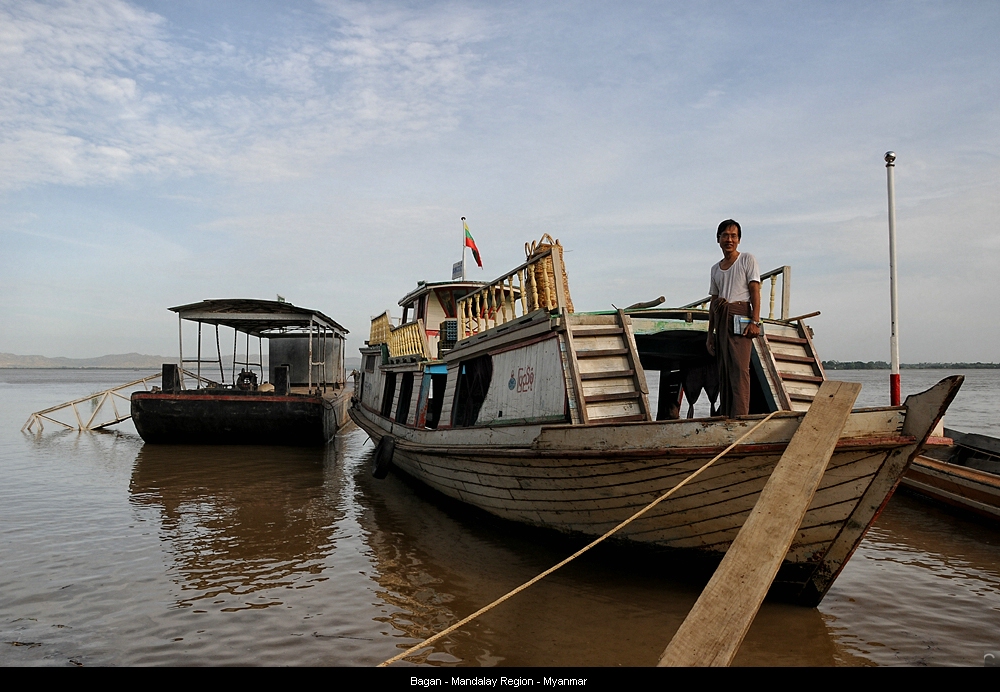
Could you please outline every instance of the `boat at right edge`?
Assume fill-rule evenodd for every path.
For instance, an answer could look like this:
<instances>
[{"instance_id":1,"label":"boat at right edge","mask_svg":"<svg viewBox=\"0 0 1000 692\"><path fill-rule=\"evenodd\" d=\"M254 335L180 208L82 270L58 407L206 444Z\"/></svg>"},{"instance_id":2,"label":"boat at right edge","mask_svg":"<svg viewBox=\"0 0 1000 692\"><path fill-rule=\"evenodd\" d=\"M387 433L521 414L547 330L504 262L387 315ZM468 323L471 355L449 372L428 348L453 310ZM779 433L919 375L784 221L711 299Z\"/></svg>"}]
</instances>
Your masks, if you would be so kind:
<instances>
[{"instance_id":1,"label":"boat at right edge","mask_svg":"<svg viewBox=\"0 0 1000 692\"><path fill-rule=\"evenodd\" d=\"M902 486L910 491L948 505L963 512L1000 523L1000 439L984 435L962 432L946 428L943 434L953 442L950 446L933 448L915 458L902 480Z\"/></svg>"},{"instance_id":2,"label":"boat at right edge","mask_svg":"<svg viewBox=\"0 0 1000 692\"><path fill-rule=\"evenodd\" d=\"M527 262L491 282L421 282L400 301L404 316L394 328L387 313L374 318L349 414L377 442L372 473L382 477L390 466L453 498L505 519L568 533L598 537L635 513L735 442L769 413L778 412L701 476L618 534L615 539L689 552L720 560L739 531L826 376L804 319L788 316L790 268L784 267L761 276L771 280L771 309L763 336L754 340L750 415L742 418L679 418L684 388L694 388L710 366L704 346L708 315L704 300L678 308L574 312L559 242L553 241L527 248ZM898 407L856 409L850 414L820 485L770 591L770 596L814 607L820 602L891 496L912 460L927 446L948 445L938 425L964 379L953 375ZM659 411L650 411L645 371L660 370ZM781 313L774 316L776 279L781 279Z\"/></svg>"}]
</instances>

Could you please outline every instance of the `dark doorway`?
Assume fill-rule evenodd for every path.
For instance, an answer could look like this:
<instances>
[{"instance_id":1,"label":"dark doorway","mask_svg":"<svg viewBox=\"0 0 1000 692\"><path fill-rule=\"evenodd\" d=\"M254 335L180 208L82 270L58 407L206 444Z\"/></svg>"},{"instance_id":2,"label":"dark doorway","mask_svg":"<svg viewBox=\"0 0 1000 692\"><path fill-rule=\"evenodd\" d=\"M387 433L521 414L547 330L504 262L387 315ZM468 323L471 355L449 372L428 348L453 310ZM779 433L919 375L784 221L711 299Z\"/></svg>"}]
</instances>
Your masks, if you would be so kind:
<instances>
[{"instance_id":1,"label":"dark doorway","mask_svg":"<svg viewBox=\"0 0 1000 692\"><path fill-rule=\"evenodd\" d=\"M412 372L403 373L395 419L397 423L406 424L409 412L412 395L414 376Z\"/></svg>"},{"instance_id":2,"label":"dark doorway","mask_svg":"<svg viewBox=\"0 0 1000 692\"><path fill-rule=\"evenodd\" d=\"M467 427L475 424L482 405L486 397L492 376L492 359L488 354L480 357L461 363L454 408L453 423L454 427Z\"/></svg>"},{"instance_id":3,"label":"dark doorway","mask_svg":"<svg viewBox=\"0 0 1000 692\"><path fill-rule=\"evenodd\" d=\"M436 429L439 424L444 398L445 389L447 381L447 374L431 374L431 392L428 402L425 426L429 428Z\"/></svg>"},{"instance_id":4,"label":"dark doorway","mask_svg":"<svg viewBox=\"0 0 1000 692\"><path fill-rule=\"evenodd\" d=\"M389 372L385 374L385 383L380 412L382 417L389 418L392 411L392 405L395 392L396 382L396 372Z\"/></svg>"}]
</instances>

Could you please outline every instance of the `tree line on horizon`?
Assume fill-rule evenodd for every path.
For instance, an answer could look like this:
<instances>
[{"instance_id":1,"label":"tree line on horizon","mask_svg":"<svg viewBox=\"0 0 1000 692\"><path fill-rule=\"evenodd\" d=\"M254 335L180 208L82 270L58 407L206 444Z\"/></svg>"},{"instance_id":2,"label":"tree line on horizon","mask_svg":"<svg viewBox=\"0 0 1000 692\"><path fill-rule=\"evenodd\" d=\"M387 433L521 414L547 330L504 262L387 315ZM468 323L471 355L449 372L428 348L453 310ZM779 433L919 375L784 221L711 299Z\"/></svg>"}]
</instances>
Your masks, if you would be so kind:
<instances>
[{"instance_id":1,"label":"tree line on horizon","mask_svg":"<svg viewBox=\"0 0 1000 692\"><path fill-rule=\"evenodd\" d=\"M934 363L925 362L912 364L900 363L900 369L1000 369L1000 363L986 363L980 362L970 363L964 362L942 363L938 362ZM825 370L890 370L890 363L883 361L854 361L844 362L832 360L821 362Z\"/></svg>"}]
</instances>

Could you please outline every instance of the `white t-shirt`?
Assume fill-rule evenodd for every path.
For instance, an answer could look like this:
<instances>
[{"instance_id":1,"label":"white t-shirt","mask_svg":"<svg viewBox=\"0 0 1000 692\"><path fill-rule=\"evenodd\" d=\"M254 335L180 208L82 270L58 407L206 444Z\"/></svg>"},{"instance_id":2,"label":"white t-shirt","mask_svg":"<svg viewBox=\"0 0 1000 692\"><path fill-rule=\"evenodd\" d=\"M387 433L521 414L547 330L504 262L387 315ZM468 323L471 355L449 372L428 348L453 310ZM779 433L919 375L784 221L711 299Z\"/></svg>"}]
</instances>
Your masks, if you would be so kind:
<instances>
[{"instance_id":1,"label":"white t-shirt","mask_svg":"<svg viewBox=\"0 0 1000 692\"><path fill-rule=\"evenodd\" d=\"M729 269L725 270L721 269L721 260L712 267L711 272L710 295L720 297L729 302L746 302L750 301L749 282L760 282L760 274L758 264L754 256L748 253L741 253Z\"/></svg>"}]
</instances>

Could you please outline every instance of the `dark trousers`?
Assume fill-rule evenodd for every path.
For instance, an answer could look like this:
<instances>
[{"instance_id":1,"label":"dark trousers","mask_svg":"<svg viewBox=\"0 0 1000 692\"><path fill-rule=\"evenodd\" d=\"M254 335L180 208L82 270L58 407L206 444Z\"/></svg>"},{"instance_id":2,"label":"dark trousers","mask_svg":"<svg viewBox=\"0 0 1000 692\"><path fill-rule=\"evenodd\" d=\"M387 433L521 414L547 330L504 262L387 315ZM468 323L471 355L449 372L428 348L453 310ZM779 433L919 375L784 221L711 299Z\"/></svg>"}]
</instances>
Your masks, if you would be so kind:
<instances>
[{"instance_id":1,"label":"dark trousers","mask_svg":"<svg viewBox=\"0 0 1000 692\"><path fill-rule=\"evenodd\" d=\"M748 316L752 315L750 302L738 302L730 303L722 302L718 309L718 320L716 330L716 355L719 371L720 399L720 412L727 417L746 416L749 411L750 389L750 361L752 346L752 339L741 335L733 334L733 315Z\"/></svg>"}]
</instances>

